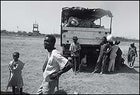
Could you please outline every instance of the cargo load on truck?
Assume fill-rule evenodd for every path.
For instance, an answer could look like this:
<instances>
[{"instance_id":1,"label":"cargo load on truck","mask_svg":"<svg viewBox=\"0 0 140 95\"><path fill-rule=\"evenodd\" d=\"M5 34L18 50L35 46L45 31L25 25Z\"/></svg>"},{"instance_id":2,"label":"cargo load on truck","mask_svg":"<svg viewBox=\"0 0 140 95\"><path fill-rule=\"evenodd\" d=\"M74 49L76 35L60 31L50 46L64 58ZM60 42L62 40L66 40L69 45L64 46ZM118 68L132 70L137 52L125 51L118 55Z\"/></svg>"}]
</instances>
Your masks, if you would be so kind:
<instances>
[{"instance_id":1,"label":"cargo load on truck","mask_svg":"<svg viewBox=\"0 0 140 95\"><path fill-rule=\"evenodd\" d=\"M104 16L113 17L111 12L107 10L104 10L99 8L95 9L91 9L79 7L71 7L73 8L64 7L62 10L62 22L64 26L69 27L79 27L94 28L102 27L100 26L95 24L94 21L103 17Z\"/></svg>"}]
</instances>

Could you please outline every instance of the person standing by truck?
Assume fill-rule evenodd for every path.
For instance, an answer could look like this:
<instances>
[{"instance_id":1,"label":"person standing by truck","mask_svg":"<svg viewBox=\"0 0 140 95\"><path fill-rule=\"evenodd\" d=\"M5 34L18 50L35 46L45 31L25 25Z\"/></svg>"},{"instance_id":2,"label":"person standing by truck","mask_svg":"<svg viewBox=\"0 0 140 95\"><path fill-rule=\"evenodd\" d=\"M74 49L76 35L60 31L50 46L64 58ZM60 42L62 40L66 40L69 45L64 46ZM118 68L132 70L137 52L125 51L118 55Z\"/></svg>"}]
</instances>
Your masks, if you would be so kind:
<instances>
[{"instance_id":1,"label":"person standing by truck","mask_svg":"<svg viewBox=\"0 0 140 95\"><path fill-rule=\"evenodd\" d=\"M103 58L103 51L105 47L105 45L107 42L107 41L106 37L103 37L101 42L100 45L101 46L100 49L99 57L98 57L96 65L94 70L93 73L98 72L102 71L101 70L101 66Z\"/></svg>"},{"instance_id":2,"label":"person standing by truck","mask_svg":"<svg viewBox=\"0 0 140 95\"><path fill-rule=\"evenodd\" d=\"M107 71L109 59L111 48L113 45L112 35L108 35L107 38L107 42L108 43L104 44L103 55L102 61L101 70L100 74L102 74L106 71Z\"/></svg>"},{"instance_id":3,"label":"person standing by truck","mask_svg":"<svg viewBox=\"0 0 140 95\"><path fill-rule=\"evenodd\" d=\"M78 44L78 40L77 36L73 36L73 43L71 43L69 50L70 51L73 62L73 70L75 73L75 75L77 70L78 72L78 68L80 63L80 53L81 47L79 43Z\"/></svg>"},{"instance_id":4,"label":"person standing by truck","mask_svg":"<svg viewBox=\"0 0 140 95\"><path fill-rule=\"evenodd\" d=\"M109 58L110 59L109 62L108 68L108 72L114 72L115 68L117 55L117 51L119 50L119 45L118 47L119 42L117 41L115 41L115 43L111 48L111 50ZM118 62L117 64L119 65L119 61ZM121 59L117 59L119 60ZM121 56L120 55L120 57L121 57Z\"/></svg>"}]
</instances>

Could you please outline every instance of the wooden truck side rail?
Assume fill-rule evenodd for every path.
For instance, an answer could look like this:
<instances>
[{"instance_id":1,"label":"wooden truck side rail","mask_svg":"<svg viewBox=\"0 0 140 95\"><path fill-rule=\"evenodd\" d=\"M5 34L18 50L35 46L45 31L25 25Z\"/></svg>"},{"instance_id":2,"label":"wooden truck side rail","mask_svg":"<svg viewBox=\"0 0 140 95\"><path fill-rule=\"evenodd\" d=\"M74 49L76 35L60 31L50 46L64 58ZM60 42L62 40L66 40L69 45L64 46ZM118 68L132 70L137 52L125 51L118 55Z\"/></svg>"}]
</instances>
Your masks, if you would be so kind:
<instances>
[{"instance_id":1,"label":"wooden truck side rail","mask_svg":"<svg viewBox=\"0 0 140 95\"><path fill-rule=\"evenodd\" d=\"M88 28L74 27L62 27L61 39L61 43L62 45L67 43L68 44L72 43L72 38L73 36L77 36L78 38L78 42L83 45L99 45L100 41L101 40L103 36L108 36L106 35L110 34L110 29L100 28Z\"/></svg>"}]
</instances>

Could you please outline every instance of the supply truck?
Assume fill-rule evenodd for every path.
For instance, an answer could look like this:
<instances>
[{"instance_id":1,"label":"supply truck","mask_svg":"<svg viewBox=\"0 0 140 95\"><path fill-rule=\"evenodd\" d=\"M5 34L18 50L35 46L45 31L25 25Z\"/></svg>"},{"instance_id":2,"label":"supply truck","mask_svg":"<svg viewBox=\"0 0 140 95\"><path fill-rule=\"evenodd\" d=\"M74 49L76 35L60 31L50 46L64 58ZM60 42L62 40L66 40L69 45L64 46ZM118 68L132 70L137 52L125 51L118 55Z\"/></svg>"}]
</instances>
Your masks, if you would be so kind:
<instances>
[{"instance_id":1,"label":"supply truck","mask_svg":"<svg viewBox=\"0 0 140 95\"><path fill-rule=\"evenodd\" d=\"M99 55L100 49L100 44L101 40L103 37L108 35L111 34L112 20L112 13L108 10L106 10L98 8L91 9L80 7L64 7L63 9L62 7L61 18L61 37L60 41L61 45L63 48L63 54L65 57L69 57L70 55L69 47L70 45L73 41L73 36L77 36L78 38L78 42L79 42L81 46L80 57L80 61L86 54L87 56L87 67L92 68L94 68L96 64L97 59ZM102 24L102 19L105 15L108 19L109 17L109 28L105 28ZM98 21L98 24L94 23L97 21Z\"/></svg>"}]
</instances>

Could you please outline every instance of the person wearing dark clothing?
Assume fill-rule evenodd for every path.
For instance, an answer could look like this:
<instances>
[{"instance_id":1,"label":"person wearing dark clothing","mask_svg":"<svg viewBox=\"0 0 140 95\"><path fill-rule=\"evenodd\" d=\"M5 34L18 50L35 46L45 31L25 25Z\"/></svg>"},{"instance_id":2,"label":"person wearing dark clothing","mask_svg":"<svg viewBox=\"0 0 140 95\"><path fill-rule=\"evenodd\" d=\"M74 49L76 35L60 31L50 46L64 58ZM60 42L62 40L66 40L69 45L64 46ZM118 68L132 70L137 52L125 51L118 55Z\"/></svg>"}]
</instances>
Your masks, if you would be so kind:
<instances>
[{"instance_id":1,"label":"person wearing dark clothing","mask_svg":"<svg viewBox=\"0 0 140 95\"><path fill-rule=\"evenodd\" d=\"M117 54L115 62L115 70L120 70L121 67L123 63L124 59L122 57L122 51L119 46L118 49L116 53Z\"/></svg>"},{"instance_id":2,"label":"person wearing dark clothing","mask_svg":"<svg viewBox=\"0 0 140 95\"><path fill-rule=\"evenodd\" d=\"M135 67L134 66L135 59L138 55L137 56L137 51L135 46L133 42L132 45L131 43L128 51L128 63L131 68Z\"/></svg>"}]
</instances>

